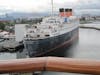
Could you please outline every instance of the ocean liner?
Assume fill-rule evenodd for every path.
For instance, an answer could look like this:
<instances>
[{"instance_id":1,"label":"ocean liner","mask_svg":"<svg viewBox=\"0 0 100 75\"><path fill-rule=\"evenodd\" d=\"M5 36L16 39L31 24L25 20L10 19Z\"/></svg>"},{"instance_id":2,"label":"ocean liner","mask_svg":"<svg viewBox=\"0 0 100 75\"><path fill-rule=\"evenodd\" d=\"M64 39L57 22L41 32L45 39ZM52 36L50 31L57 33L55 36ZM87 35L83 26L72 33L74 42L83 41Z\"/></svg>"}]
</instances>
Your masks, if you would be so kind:
<instances>
[{"instance_id":1,"label":"ocean liner","mask_svg":"<svg viewBox=\"0 0 100 75\"><path fill-rule=\"evenodd\" d=\"M49 55L49 56L58 54L59 52L60 54L65 52L65 49L62 49L68 47L70 45L78 39L78 33L79 27L78 26L79 22L77 17L73 16L73 10L68 8L67 9L61 8L60 7L59 12L60 12L58 16L52 16L43 18L42 22L32 26L31 28L27 28L27 29L24 39L24 45L26 50L27 50L30 57L42 56Z\"/></svg>"}]
</instances>

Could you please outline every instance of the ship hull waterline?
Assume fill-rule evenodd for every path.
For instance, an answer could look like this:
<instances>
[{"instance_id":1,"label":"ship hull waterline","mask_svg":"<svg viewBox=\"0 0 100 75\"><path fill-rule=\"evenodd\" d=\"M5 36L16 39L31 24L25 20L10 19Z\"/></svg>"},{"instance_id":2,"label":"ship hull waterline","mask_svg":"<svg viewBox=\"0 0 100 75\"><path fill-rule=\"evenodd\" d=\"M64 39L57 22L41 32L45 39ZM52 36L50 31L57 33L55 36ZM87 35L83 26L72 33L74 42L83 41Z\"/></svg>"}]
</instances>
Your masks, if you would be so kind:
<instances>
[{"instance_id":1,"label":"ship hull waterline","mask_svg":"<svg viewBox=\"0 0 100 75\"><path fill-rule=\"evenodd\" d=\"M64 56L64 53L66 53L68 47L78 40L79 36L79 27L78 27L74 29L61 35L56 36L48 38L35 40L26 40L24 41L25 49L27 50L29 57L33 57L46 56Z\"/></svg>"}]
</instances>

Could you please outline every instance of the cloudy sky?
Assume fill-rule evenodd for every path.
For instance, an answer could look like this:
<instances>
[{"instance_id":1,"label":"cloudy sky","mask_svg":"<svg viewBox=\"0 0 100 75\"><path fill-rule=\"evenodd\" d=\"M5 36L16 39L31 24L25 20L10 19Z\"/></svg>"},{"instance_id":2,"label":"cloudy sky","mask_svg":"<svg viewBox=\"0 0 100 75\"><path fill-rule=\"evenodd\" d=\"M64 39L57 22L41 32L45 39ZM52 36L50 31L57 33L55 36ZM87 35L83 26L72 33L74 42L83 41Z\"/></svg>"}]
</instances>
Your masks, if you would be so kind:
<instances>
[{"instance_id":1,"label":"cloudy sky","mask_svg":"<svg viewBox=\"0 0 100 75\"><path fill-rule=\"evenodd\" d=\"M51 8L51 0L0 0L0 14L12 12L43 12L48 11L49 12ZM85 11L89 12L92 11L96 13L100 13L100 0L54 0L54 10L57 11L59 7L60 8L65 7L63 8L71 7L76 9L80 9L80 12L87 12Z\"/></svg>"}]
</instances>

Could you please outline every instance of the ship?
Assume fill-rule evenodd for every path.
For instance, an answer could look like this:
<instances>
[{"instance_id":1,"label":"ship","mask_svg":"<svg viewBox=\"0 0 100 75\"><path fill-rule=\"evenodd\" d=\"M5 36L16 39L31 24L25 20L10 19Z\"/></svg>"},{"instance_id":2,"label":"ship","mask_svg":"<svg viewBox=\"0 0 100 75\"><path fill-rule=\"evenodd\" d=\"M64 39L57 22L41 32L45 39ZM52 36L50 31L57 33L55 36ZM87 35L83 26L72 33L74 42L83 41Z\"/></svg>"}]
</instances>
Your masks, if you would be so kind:
<instances>
[{"instance_id":1,"label":"ship","mask_svg":"<svg viewBox=\"0 0 100 75\"><path fill-rule=\"evenodd\" d=\"M73 10L68 8L60 8L59 10L59 14L54 16L55 15L47 17L46 17L42 19L42 22L35 25L32 25L29 29L28 27L25 33L24 39L23 43L24 41L24 46L27 51L28 51L28 55L31 57L45 56L49 56L56 55L59 53L61 54L66 52L65 51L68 49L65 50L64 48L66 48L70 45L72 44L77 40L78 40L79 27L78 24L79 26L79 21L77 17L73 15Z\"/></svg>"}]
</instances>

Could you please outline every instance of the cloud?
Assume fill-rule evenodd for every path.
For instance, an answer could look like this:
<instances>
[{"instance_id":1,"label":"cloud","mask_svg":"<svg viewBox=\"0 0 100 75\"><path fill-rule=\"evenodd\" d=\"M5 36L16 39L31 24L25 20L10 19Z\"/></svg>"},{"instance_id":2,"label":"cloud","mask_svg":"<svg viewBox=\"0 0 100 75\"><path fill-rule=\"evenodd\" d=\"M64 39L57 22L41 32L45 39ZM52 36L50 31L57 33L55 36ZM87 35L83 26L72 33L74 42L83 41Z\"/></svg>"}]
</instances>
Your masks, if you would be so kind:
<instances>
[{"instance_id":1,"label":"cloud","mask_svg":"<svg viewBox=\"0 0 100 75\"><path fill-rule=\"evenodd\" d=\"M33 12L37 13L38 12L42 13L45 12L49 12L50 14L51 10L51 0L0 0L0 13L9 13L14 11L15 12ZM100 0L54 0L54 10L55 12L58 11L59 8L65 8L69 7L70 8L79 9L79 13L81 9L81 12L81 13L85 11L82 11L83 10L90 11L90 8L92 12L92 8L95 13L99 11L94 11L95 9L98 10L100 9Z\"/></svg>"},{"instance_id":2,"label":"cloud","mask_svg":"<svg viewBox=\"0 0 100 75\"><path fill-rule=\"evenodd\" d=\"M0 6L0 15L4 15L4 14L13 12L13 10L3 6Z\"/></svg>"},{"instance_id":3,"label":"cloud","mask_svg":"<svg viewBox=\"0 0 100 75\"><path fill-rule=\"evenodd\" d=\"M5 6L3 7L9 8L15 11L19 11L30 12L38 12L36 11L40 12L50 9L51 9L51 0L0 0L0 6ZM67 6L67 2L72 2L72 3L78 0L54 0L54 6L57 7L59 6L62 7L65 2L66 4ZM58 6L56 6L56 5L57 5Z\"/></svg>"},{"instance_id":4,"label":"cloud","mask_svg":"<svg viewBox=\"0 0 100 75\"><path fill-rule=\"evenodd\" d=\"M77 9L73 12L75 12L75 15L82 16L80 15L86 14L93 15L97 15L98 16L99 15L100 17L100 10L96 9L83 9L79 10L81 9Z\"/></svg>"},{"instance_id":5,"label":"cloud","mask_svg":"<svg viewBox=\"0 0 100 75\"><path fill-rule=\"evenodd\" d=\"M79 3L78 3L76 8L81 9L100 9L100 0L80 0Z\"/></svg>"}]
</instances>

